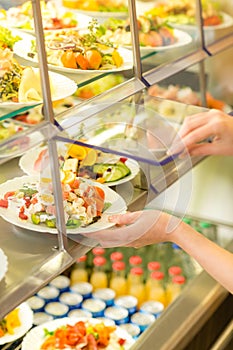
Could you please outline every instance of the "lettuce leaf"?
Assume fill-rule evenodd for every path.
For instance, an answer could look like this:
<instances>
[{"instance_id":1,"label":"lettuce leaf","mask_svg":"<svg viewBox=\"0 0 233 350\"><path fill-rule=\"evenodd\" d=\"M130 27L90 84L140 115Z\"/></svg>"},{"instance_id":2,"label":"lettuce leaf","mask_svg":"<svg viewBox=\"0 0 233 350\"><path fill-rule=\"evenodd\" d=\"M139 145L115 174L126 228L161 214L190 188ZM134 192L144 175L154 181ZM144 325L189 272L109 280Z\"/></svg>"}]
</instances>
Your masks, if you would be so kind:
<instances>
[{"instance_id":1,"label":"lettuce leaf","mask_svg":"<svg viewBox=\"0 0 233 350\"><path fill-rule=\"evenodd\" d=\"M7 28L0 26L0 48L4 49L7 48L11 49L12 50L14 45L17 41L22 40L22 38L16 35L16 36L13 35L11 31Z\"/></svg>"}]
</instances>

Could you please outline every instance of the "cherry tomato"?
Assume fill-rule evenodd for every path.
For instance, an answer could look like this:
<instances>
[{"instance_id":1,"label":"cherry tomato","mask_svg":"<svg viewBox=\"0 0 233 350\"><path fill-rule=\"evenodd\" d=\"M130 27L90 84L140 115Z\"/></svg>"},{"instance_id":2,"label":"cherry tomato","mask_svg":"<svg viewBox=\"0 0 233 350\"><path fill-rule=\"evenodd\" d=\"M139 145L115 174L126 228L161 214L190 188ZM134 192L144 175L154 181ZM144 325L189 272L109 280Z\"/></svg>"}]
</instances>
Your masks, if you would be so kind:
<instances>
[{"instance_id":1,"label":"cherry tomato","mask_svg":"<svg viewBox=\"0 0 233 350\"><path fill-rule=\"evenodd\" d=\"M28 220L28 216L25 214L23 213L25 212L19 212L19 218L23 220Z\"/></svg>"},{"instance_id":2,"label":"cherry tomato","mask_svg":"<svg viewBox=\"0 0 233 350\"><path fill-rule=\"evenodd\" d=\"M8 200L4 199L0 199L0 207L4 208L8 208Z\"/></svg>"},{"instance_id":3,"label":"cherry tomato","mask_svg":"<svg viewBox=\"0 0 233 350\"><path fill-rule=\"evenodd\" d=\"M7 201L7 199L15 194L15 191L9 191L4 194L4 199L6 199Z\"/></svg>"},{"instance_id":4,"label":"cherry tomato","mask_svg":"<svg viewBox=\"0 0 233 350\"><path fill-rule=\"evenodd\" d=\"M124 157L120 157L120 161L123 163L124 163L129 159L125 157Z\"/></svg>"}]
</instances>

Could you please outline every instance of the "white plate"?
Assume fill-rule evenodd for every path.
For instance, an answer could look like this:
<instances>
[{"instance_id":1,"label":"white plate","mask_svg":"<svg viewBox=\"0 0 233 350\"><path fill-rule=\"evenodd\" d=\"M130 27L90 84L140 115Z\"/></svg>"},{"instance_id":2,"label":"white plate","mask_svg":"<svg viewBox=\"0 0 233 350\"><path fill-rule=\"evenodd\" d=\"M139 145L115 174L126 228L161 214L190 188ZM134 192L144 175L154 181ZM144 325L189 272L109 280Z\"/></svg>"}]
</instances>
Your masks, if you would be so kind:
<instances>
[{"instance_id":1,"label":"white plate","mask_svg":"<svg viewBox=\"0 0 233 350\"><path fill-rule=\"evenodd\" d=\"M27 152L20 158L19 163L20 168L22 169L24 173L30 176L38 176L39 174L37 170L35 169L34 168L35 161L36 161L39 155L43 150L47 148L47 146L42 146L44 147L38 147L34 149L32 149Z\"/></svg>"},{"instance_id":2,"label":"white plate","mask_svg":"<svg viewBox=\"0 0 233 350\"><path fill-rule=\"evenodd\" d=\"M69 78L61 74L60 74L53 72L49 72L49 76L51 80L53 87L53 91L51 96L52 100L53 101L57 101L63 99L72 95L75 93L78 87L76 82ZM42 99L40 103L40 101L17 102L3 102L0 104L0 108L2 108L10 110L16 110L24 107L31 106L35 106L41 103L43 103ZM37 71L40 69L36 68L33 68L33 70Z\"/></svg>"},{"instance_id":3,"label":"white plate","mask_svg":"<svg viewBox=\"0 0 233 350\"><path fill-rule=\"evenodd\" d=\"M45 328L51 331L55 330L57 328L67 324L74 325L76 322L81 321L86 321L89 323L95 324L100 323L100 321L95 319L88 319L88 321L84 318L61 318L63 319L58 319L48 322L45 323L36 327L31 330L27 334L24 338L22 344L22 350L39 350L41 346L44 341L44 330ZM124 349L127 350L133 345L135 341L129 333L117 326L114 332L117 336L117 337L125 339L126 341L124 345Z\"/></svg>"},{"instance_id":4,"label":"white plate","mask_svg":"<svg viewBox=\"0 0 233 350\"><path fill-rule=\"evenodd\" d=\"M28 175L38 175L38 171L35 170L34 167L35 160L37 159L41 151L47 147L45 146L43 147L39 147L35 149L32 149L27 152L20 158L19 163L20 168ZM131 180L136 176L139 171L139 167L138 163L134 160L129 158L126 162L126 164L129 168L131 170L131 174L119 180L107 183L104 183L105 186L115 186L127 182Z\"/></svg>"},{"instance_id":5,"label":"white plate","mask_svg":"<svg viewBox=\"0 0 233 350\"><path fill-rule=\"evenodd\" d=\"M148 52L148 53L154 51L164 51L172 49L174 49L190 44L192 41L192 37L187 33L178 29L174 29L174 35L177 40L175 43L169 45L159 46L151 47L153 46L140 46L140 52L144 54ZM131 46L125 46L123 47L130 48L131 48Z\"/></svg>"},{"instance_id":6,"label":"white plate","mask_svg":"<svg viewBox=\"0 0 233 350\"><path fill-rule=\"evenodd\" d=\"M0 345L6 344L7 343L12 342L20 338L32 327L33 321L33 313L31 309L27 303L26 302L21 304L16 308L19 308L19 317L21 324L20 326L14 329L14 334L7 334L2 337L0 337Z\"/></svg>"},{"instance_id":7,"label":"white plate","mask_svg":"<svg viewBox=\"0 0 233 350\"><path fill-rule=\"evenodd\" d=\"M87 70L67 68L66 67L58 66L52 64L48 64L48 68L65 73L80 74L100 74L110 72L120 72L126 70L132 69L133 65L133 62L132 51L124 48L119 48L118 50L124 61L123 65L121 67L105 70ZM36 58L32 58L27 55L28 52L31 52L31 40L35 41L35 37L32 35L25 33L20 33L22 40L19 41L15 43L14 48L13 50L16 55L28 61L38 63L37 59Z\"/></svg>"},{"instance_id":8,"label":"white plate","mask_svg":"<svg viewBox=\"0 0 233 350\"><path fill-rule=\"evenodd\" d=\"M108 187L95 182L95 186L98 186L104 190L105 194L105 202L111 203L111 205L102 215L100 219L96 222L85 227L81 227L73 229L67 229L67 233L71 234L75 234L93 232L108 228L114 226L114 224L108 221L108 216L113 214L124 213L127 209L126 203L122 197L114 191ZM0 214L6 221L19 227L34 231L41 232L47 232L57 234L57 229L48 227L44 225L36 225L30 222L26 222L19 219L15 210L0 208ZM4 194L9 191L13 191L19 189L23 186L24 183L37 182L40 176L28 176L24 175L26 176L19 177L9 180L4 183L0 184L0 198L3 198ZM93 185L93 181L85 180L85 181Z\"/></svg>"},{"instance_id":9,"label":"white plate","mask_svg":"<svg viewBox=\"0 0 233 350\"><path fill-rule=\"evenodd\" d=\"M8 261L7 257L4 253L2 249L0 247L0 281L4 278L8 268Z\"/></svg>"},{"instance_id":10,"label":"white plate","mask_svg":"<svg viewBox=\"0 0 233 350\"><path fill-rule=\"evenodd\" d=\"M108 18L112 18L123 19L127 18L129 16L127 12L108 12L94 11L76 10L74 11L81 14L85 14L94 18L100 19L104 19L104 20Z\"/></svg>"},{"instance_id":11,"label":"white plate","mask_svg":"<svg viewBox=\"0 0 233 350\"><path fill-rule=\"evenodd\" d=\"M79 13L77 12L75 15L75 19L77 20L78 24L76 27L67 28L55 29L45 29L44 32L56 31L67 30L78 30L87 28L89 23L92 19L93 18L85 14ZM6 27L10 29L15 29L21 32L21 31L32 34L35 34L35 30L33 29L25 29L21 27L25 24L25 21L19 22L20 21L15 21L15 19L11 20L10 19L4 20L6 19L0 19L0 25ZM70 11L72 10L68 11L68 10L64 12L72 12Z\"/></svg>"},{"instance_id":12,"label":"white plate","mask_svg":"<svg viewBox=\"0 0 233 350\"><path fill-rule=\"evenodd\" d=\"M233 17L223 12L221 12L221 14L223 17L223 21L221 24L208 26L203 26L204 31L213 31L227 28L231 26L233 26ZM193 32L198 30L198 27L192 24L181 24L173 22L169 22L171 23L169 24L175 28L183 30L188 32L191 31Z\"/></svg>"},{"instance_id":13,"label":"white plate","mask_svg":"<svg viewBox=\"0 0 233 350\"><path fill-rule=\"evenodd\" d=\"M34 146L34 147L38 145L42 142L44 141L44 137L41 132L36 131L30 135L25 135L22 137L18 139L10 141L6 144L5 141L2 146L0 142L0 159L3 159L7 157L14 157L19 156L26 152L29 149Z\"/></svg>"}]
</instances>

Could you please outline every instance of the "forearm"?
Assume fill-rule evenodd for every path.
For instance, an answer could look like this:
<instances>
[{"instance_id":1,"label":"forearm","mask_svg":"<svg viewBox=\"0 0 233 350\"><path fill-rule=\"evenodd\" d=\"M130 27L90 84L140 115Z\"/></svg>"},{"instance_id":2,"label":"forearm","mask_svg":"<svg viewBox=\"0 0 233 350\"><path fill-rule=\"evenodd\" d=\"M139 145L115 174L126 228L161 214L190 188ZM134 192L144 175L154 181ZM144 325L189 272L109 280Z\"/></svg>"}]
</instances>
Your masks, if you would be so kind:
<instances>
[{"instance_id":1,"label":"forearm","mask_svg":"<svg viewBox=\"0 0 233 350\"><path fill-rule=\"evenodd\" d=\"M233 254L219 246L213 242L209 240L201 234L197 232L189 226L182 223L179 227L175 229L171 236L172 241L177 244L186 252L196 260L209 274L221 284L229 291L233 294Z\"/></svg>"}]
</instances>

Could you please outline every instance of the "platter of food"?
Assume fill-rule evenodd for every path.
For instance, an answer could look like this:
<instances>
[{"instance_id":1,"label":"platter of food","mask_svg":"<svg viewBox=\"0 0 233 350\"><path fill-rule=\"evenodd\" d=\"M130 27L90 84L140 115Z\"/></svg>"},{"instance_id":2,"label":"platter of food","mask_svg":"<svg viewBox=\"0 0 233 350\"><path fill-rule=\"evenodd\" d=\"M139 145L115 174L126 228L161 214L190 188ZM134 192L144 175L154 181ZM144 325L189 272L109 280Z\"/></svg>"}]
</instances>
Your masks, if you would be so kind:
<instances>
[{"instance_id":1,"label":"platter of food","mask_svg":"<svg viewBox=\"0 0 233 350\"><path fill-rule=\"evenodd\" d=\"M65 155L60 157L61 161L61 168L62 176L67 175L71 170L71 172L75 171L75 175L99 182L107 186L116 186L131 180L139 173L139 165L134 159L124 158L111 154L105 154L102 152L79 145L72 145L68 146L63 144L60 148L58 152ZM38 147L27 152L20 158L19 163L20 168L28 175L38 175L42 169L42 161L43 157L47 151L47 146Z\"/></svg>"},{"instance_id":2,"label":"platter of food","mask_svg":"<svg viewBox=\"0 0 233 350\"><path fill-rule=\"evenodd\" d=\"M19 102L15 102L11 101L1 102L1 108L12 110L16 110L24 107L36 105L43 103L41 86L38 68L27 67L24 71L20 84L18 92ZM49 75L51 88L51 97L52 101L57 101L72 95L76 92L77 88L77 84L71 79L61 74L49 71Z\"/></svg>"},{"instance_id":3,"label":"platter of food","mask_svg":"<svg viewBox=\"0 0 233 350\"><path fill-rule=\"evenodd\" d=\"M90 73L99 74L107 72L117 72L132 69L133 65L132 51L124 48L118 48L109 43L107 43L97 37L90 31L81 34L74 30L69 30L67 31L60 31L57 33L51 32L51 31L45 34L45 44L49 69L52 69L63 73L80 74L85 74ZM26 33L22 33L22 40L14 44L14 53L18 56L25 59L30 62L38 63L38 55L36 49L35 37Z\"/></svg>"},{"instance_id":4,"label":"platter of food","mask_svg":"<svg viewBox=\"0 0 233 350\"><path fill-rule=\"evenodd\" d=\"M20 338L32 327L33 323L33 313L31 309L28 304L25 302L21 304L18 307L12 311L1 320L0 321L0 345L4 345L4 344L12 342Z\"/></svg>"},{"instance_id":5,"label":"platter of food","mask_svg":"<svg viewBox=\"0 0 233 350\"><path fill-rule=\"evenodd\" d=\"M117 326L110 326L96 319L67 318L57 319L40 325L30 330L24 338L22 344L22 350L31 350L33 345L33 350L41 350L48 349L48 343L54 349L60 349L55 345L65 341L65 348L70 350L75 349L90 349L90 348L98 350L110 349L119 350L128 350L135 342L131 335L121 328ZM72 334L72 338L73 342L69 341L69 334Z\"/></svg>"},{"instance_id":6,"label":"platter of food","mask_svg":"<svg viewBox=\"0 0 233 350\"><path fill-rule=\"evenodd\" d=\"M74 4L72 1L68 0L63 0L59 2L63 5L67 10L72 8L72 11L75 12L79 13L86 14L95 18L100 19L105 19L110 17L115 18L126 18L128 15L128 8L126 3L122 0L115 1L113 0L107 0L104 2L100 0L91 0L87 1L83 0L80 0Z\"/></svg>"},{"instance_id":7,"label":"platter of food","mask_svg":"<svg viewBox=\"0 0 233 350\"><path fill-rule=\"evenodd\" d=\"M128 12L126 11L118 11L120 12L114 11L94 11L77 9L72 11L74 11L74 12L92 17L98 19L99 22L101 22L108 18L112 18L123 19L127 18L128 14Z\"/></svg>"},{"instance_id":8,"label":"platter of food","mask_svg":"<svg viewBox=\"0 0 233 350\"><path fill-rule=\"evenodd\" d=\"M57 5L54 1L40 1L41 6L42 22L44 31L51 30L55 31L72 28L78 30L85 28L87 28L87 25L91 19L91 17L84 14L79 13L75 13L71 10L66 9ZM15 6L11 7L7 10L0 10L0 25L16 29L25 31L31 33L35 32L33 15L32 12L32 5L31 1L28 1L19 6Z\"/></svg>"},{"instance_id":9,"label":"platter of food","mask_svg":"<svg viewBox=\"0 0 233 350\"><path fill-rule=\"evenodd\" d=\"M175 0L171 2L164 0L156 4L151 1L145 4L142 2L137 3L137 9L138 13L152 16L156 16L164 20L171 25L177 28L184 30L196 29L196 5L195 1L183 0L185 1ZM210 2L206 0L202 0L202 9L203 27L205 31L216 30L223 29L233 25L233 18L226 13L220 10L218 4L214 2Z\"/></svg>"},{"instance_id":10,"label":"platter of food","mask_svg":"<svg viewBox=\"0 0 233 350\"><path fill-rule=\"evenodd\" d=\"M166 45L158 46L149 46L151 45L143 46L141 44L140 49L141 53L145 53L153 51L161 51L172 50L188 45L192 42L192 38L189 34L184 31L178 29L174 29L173 32L174 38L174 42Z\"/></svg>"},{"instance_id":11,"label":"platter of food","mask_svg":"<svg viewBox=\"0 0 233 350\"><path fill-rule=\"evenodd\" d=\"M216 31L219 30L227 28L233 26L233 17L226 13L222 12L221 13L221 21L216 23L205 25L203 26L204 32ZM195 24L184 23L177 21L177 24L175 21L170 24L175 28L186 31L192 31L197 30L197 27L195 25Z\"/></svg>"},{"instance_id":12,"label":"platter of food","mask_svg":"<svg viewBox=\"0 0 233 350\"><path fill-rule=\"evenodd\" d=\"M47 232L57 234L56 221L56 209L53 196L51 179L43 178L40 179L39 176L22 176L7 181L0 185L0 215L7 221L19 227L39 232ZM108 221L108 215L126 212L127 208L125 202L121 196L107 186L91 181L87 179L79 178L72 174L64 181L62 183L64 202L63 200L66 228L67 226L67 233L72 234L92 232L108 228L114 225Z\"/></svg>"},{"instance_id":13,"label":"platter of food","mask_svg":"<svg viewBox=\"0 0 233 350\"><path fill-rule=\"evenodd\" d=\"M18 31L12 30L0 24L0 49L3 50L8 49L13 50L14 45L16 42L21 40L20 32Z\"/></svg>"},{"instance_id":14,"label":"platter of food","mask_svg":"<svg viewBox=\"0 0 233 350\"><path fill-rule=\"evenodd\" d=\"M26 130L28 129L27 126L25 126L10 119L4 121L0 121L0 143L5 140L8 139L16 134Z\"/></svg>"},{"instance_id":15,"label":"platter of food","mask_svg":"<svg viewBox=\"0 0 233 350\"><path fill-rule=\"evenodd\" d=\"M4 66L4 73L0 78L0 94L1 108L12 110L19 109L28 106L33 106L43 102L43 97L41 84L40 71L38 68L30 67L31 66L25 67L21 66L13 56L13 52L8 48L4 50L0 50L0 63L3 68ZM53 72L49 72L51 96L52 101L57 101L72 95L77 91L77 84L72 80L64 75Z\"/></svg>"},{"instance_id":16,"label":"platter of food","mask_svg":"<svg viewBox=\"0 0 233 350\"><path fill-rule=\"evenodd\" d=\"M173 49L178 48L182 46L190 44L192 41L192 37L187 33L178 29L175 29L162 22L159 22L156 17L151 17L142 15L137 17L137 21L139 33L139 38L140 50L144 53L152 51L161 51ZM101 26L102 31L104 32L103 37L106 40L108 40L114 44L127 48L132 49L131 40L131 33L129 24L129 20L117 20L112 18L105 21Z\"/></svg>"},{"instance_id":17,"label":"platter of food","mask_svg":"<svg viewBox=\"0 0 233 350\"><path fill-rule=\"evenodd\" d=\"M7 257L2 249L0 247L0 281L4 278L8 268L8 261Z\"/></svg>"},{"instance_id":18,"label":"platter of food","mask_svg":"<svg viewBox=\"0 0 233 350\"><path fill-rule=\"evenodd\" d=\"M170 84L167 86L161 86L156 84L151 86L148 90L149 95L157 97L162 100L158 103L159 107L159 110L162 115L167 114L166 111L169 112L169 102L172 106L173 101L180 102L183 104L188 104L190 110L194 106L202 107L202 105L200 93L192 89L188 86L182 86ZM207 91L206 94L206 98L207 108L212 108L221 110L227 113L231 112L231 107L221 100L214 97L211 93ZM175 109L170 108L170 112L169 115L172 115L175 111ZM177 111L177 115L182 112ZM170 102L166 100L171 100Z\"/></svg>"},{"instance_id":19,"label":"platter of food","mask_svg":"<svg viewBox=\"0 0 233 350\"><path fill-rule=\"evenodd\" d=\"M4 138L0 139L0 163L4 162L8 158L12 158L20 156L24 153L31 148L36 146L40 144L44 141L44 136L41 132L37 131L31 133L27 133L28 129L27 126L19 126L18 123L10 120L7 120L1 123L4 125L4 129L2 129L4 134ZM9 128L13 128L13 133L7 130ZM1 127L0 130L1 133Z\"/></svg>"}]
</instances>

